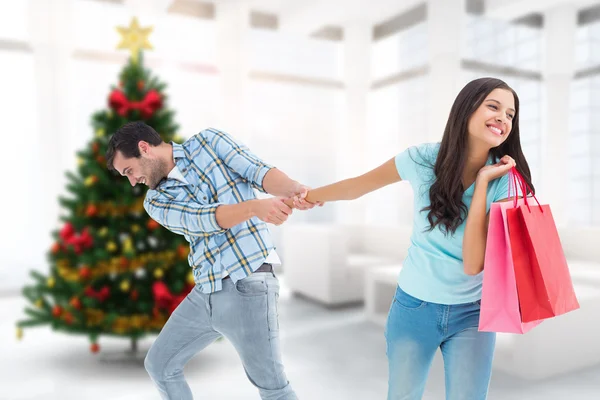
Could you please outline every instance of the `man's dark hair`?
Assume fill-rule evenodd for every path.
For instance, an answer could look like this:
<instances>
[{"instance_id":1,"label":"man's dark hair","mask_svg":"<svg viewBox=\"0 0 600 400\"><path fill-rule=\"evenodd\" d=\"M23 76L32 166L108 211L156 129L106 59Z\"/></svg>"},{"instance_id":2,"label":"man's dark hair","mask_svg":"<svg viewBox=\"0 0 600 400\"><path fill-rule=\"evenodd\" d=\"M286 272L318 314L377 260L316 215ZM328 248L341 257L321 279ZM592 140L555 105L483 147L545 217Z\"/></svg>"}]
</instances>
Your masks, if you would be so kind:
<instances>
[{"instance_id":1,"label":"man's dark hair","mask_svg":"<svg viewBox=\"0 0 600 400\"><path fill-rule=\"evenodd\" d=\"M131 122L124 125L117 130L110 139L105 157L107 161L107 168L112 171L116 170L113 165L116 152L120 151L125 158L138 158L141 156L138 145L140 141L144 141L153 146L157 146L164 142L158 133L153 128L141 121Z\"/></svg>"}]
</instances>

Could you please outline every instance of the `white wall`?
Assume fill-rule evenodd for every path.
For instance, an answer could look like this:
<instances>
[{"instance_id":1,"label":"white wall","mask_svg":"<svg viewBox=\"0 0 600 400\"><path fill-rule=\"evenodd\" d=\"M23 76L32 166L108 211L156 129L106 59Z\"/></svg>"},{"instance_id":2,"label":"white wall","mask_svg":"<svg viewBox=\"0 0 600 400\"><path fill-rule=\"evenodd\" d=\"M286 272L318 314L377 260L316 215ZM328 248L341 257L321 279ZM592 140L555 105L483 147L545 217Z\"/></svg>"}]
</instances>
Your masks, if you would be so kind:
<instances>
[{"instance_id":1,"label":"white wall","mask_svg":"<svg viewBox=\"0 0 600 400\"><path fill-rule=\"evenodd\" d=\"M427 96L428 78L426 74L415 77L398 79L392 83L372 89L368 97L368 124L366 145L367 163L364 170L369 170L382 164L407 148L427 141ZM379 40L373 44L372 65L372 78L375 83L382 82L406 72L426 68L428 63L427 40L427 23L420 23ZM404 182L397 185L389 186L366 196L366 223L381 226L412 225L413 205L412 189L408 183Z\"/></svg>"},{"instance_id":2,"label":"white wall","mask_svg":"<svg viewBox=\"0 0 600 400\"><path fill-rule=\"evenodd\" d=\"M82 0L62 3L72 11L73 30L72 57L63 63L69 71L68 86L55 95L64 96L69 114L61 116L67 128L59 134L50 126L43 126L36 121L36 96L34 52L28 51L0 51L0 61L3 66L0 83L10 94L0 104L5 122L5 137L24 148L16 152L13 145L0 148L0 160L3 170L21 174L12 184L11 191L15 196L2 196L3 210L11 210L6 217L11 234L0 240L0 290L16 290L26 282L29 269L48 270L45 256L51 243L50 231L59 226L59 214L46 216L49 223L39 224L49 208L35 205L51 203L58 212L58 195L65 192L63 174L76 166L75 153L89 142L93 134L90 125L92 113L107 108L107 98L111 88L118 84L118 76L128 52L114 50L120 39L114 27L129 25L130 10L118 4ZM343 72L341 44L333 42L288 36L266 31L249 31L250 75L245 95L250 118L243 132L231 132L234 136L242 137L254 152L300 181L317 186L333 181L336 146L333 140L342 129L345 102L341 77ZM209 126L222 127L223 107L220 76L217 64L216 23L175 15L160 18L140 19L141 26L154 25L150 40L156 49L146 53L146 64L154 75L167 84L168 107L174 109L181 137L188 137ZM8 23L15 20L19 29L0 29L0 38L27 43L29 17L27 3L23 2L21 7L0 8L0 17ZM51 169L45 169L36 155L45 151L37 138L41 135L53 135L64 157ZM319 209L312 213L297 214L296 220L331 221L333 215L329 210ZM61 183L52 193L40 193L35 183L51 176Z\"/></svg>"},{"instance_id":3,"label":"white wall","mask_svg":"<svg viewBox=\"0 0 600 400\"><path fill-rule=\"evenodd\" d=\"M5 175L0 203L0 208L3 212L3 228L0 234L0 289L4 286L14 286L24 279L32 265L41 265L44 261L45 256L40 250L40 246L50 245L49 235L43 223L44 202L48 201L46 194L40 190L40 183L44 180L43 166L39 159L44 149L40 148L38 134L53 135L51 131L37 131L37 108L33 58L31 53L21 52L0 52L0 63L2 70L0 77L0 84L3 94L0 98L0 112L2 116L2 139L3 143L0 147L0 167Z\"/></svg>"},{"instance_id":4,"label":"white wall","mask_svg":"<svg viewBox=\"0 0 600 400\"><path fill-rule=\"evenodd\" d=\"M342 46L338 43L312 39L262 30L255 30L250 33L250 60L251 77L247 93L249 146L263 159L279 168L294 179L313 187L331 183L335 178L336 135L343 134L343 120L345 113L345 97L341 87L342 61ZM333 221L334 215L330 206L310 213L295 213L293 221Z\"/></svg>"},{"instance_id":5,"label":"white wall","mask_svg":"<svg viewBox=\"0 0 600 400\"><path fill-rule=\"evenodd\" d=\"M571 225L586 227L600 227L600 126L597 122L597 118L600 107L600 73L575 79L571 85L570 132L571 137L568 158L571 163L569 185L564 188L568 191L569 208L569 221ZM600 66L600 21L577 28L576 71L583 71Z\"/></svg>"},{"instance_id":6,"label":"white wall","mask_svg":"<svg viewBox=\"0 0 600 400\"><path fill-rule=\"evenodd\" d=\"M406 79L397 77L404 72L428 65L427 22L372 43L370 81L380 84L368 93L365 145L354 154L345 154L342 145L349 123L345 85L344 43L320 40L273 31L248 30L246 45L248 69L243 95L246 118L239 132L230 132L244 140L256 154L308 185L319 186L337 179L336 166L340 159L359 160L364 171L376 167L409 146L427 141L429 81L427 73ZM0 3L0 39L17 45L10 48L0 46L0 85L8 95L1 100L5 144L0 150L0 167L11 175L9 195L2 196L0 207L5 210L6 231L0 242L0 290L21 287L29 268L48 269L44 256L51 242L50 230L58 226L57 195L64 191L64 183L42 190L39 183L49 179L64 182L59 176L75 166L75 152L91 139L90 116L105 106L111 86L116 84L127 52L114 50L120 39L114 26L129 24L130 10L119 4L86 0L60 1L71 6L73 38L68 59L59 62L68 71L66 88L35 84L43 67L36 63L36 53L27 47L32 35L30 5L42 5L42 0ZM226 127L219 60L217 22L172 15L141 18L141 24L155 26L150 38L156 50L147 53L147 64L159 79L168 83L169 107L175 109L181 137L189 137L207 126ZM562 182L571 202L568 208L572 226L600 226L600 183L597 171L600 137L594 122L600 96L599 75L573 82L572 110L553 110L571 114L572 149L563 160L572 164L572 183ZM461 57L497 66L539 72L545 49L540 30L472 16L467 18ZM544 172L540 143L544 133L544 80L500 74L495 70L462 71L461 81L489 74L505 79L521 96L522 143L536 183ZM366 196L366 223L382 226L410 225L412 216L412 191L405 182ZM577 71L600 66L600 23L578 29ZM38 99L56 99L65 102L68 113L58 116L56 124L40 111ZM295 213L294 221L335 221L333 205L307 213ZM382 85L381 81L396 77L394 82ZM63 160L53 160L62 153Z\"/></svg>"}]
</instances>

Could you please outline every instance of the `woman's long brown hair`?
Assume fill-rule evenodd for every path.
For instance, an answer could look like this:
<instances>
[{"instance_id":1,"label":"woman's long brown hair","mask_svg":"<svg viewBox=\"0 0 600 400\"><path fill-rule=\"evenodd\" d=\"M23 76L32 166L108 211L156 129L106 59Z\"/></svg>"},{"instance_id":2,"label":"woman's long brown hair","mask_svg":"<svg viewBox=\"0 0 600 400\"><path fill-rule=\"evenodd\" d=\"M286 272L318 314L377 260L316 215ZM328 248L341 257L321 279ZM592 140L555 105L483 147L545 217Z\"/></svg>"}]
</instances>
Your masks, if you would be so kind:
<instances>
[{"instance_id":1,"label":"woman's long brown hair","mask_svg":"<svg viewBox=\"0 0 600 400\"><path fill-rule=\"evenodd\" d=\"M429 191L430 205L421 211L429 211L427 218L430 225L429 232L439 225L441 230L446 234L453 234L466 218L468 210L462 199L465 189L463 185L463 172L465 168L467 159L468 124L470 118L489 94L496 89L503 89L511 91L514 97L515 109L511 132L507 139L499 146L489 150L496 162L505 155L512 157L516 162L517 168L531 189L535 193L531 178L530 169L521 148L519 125L519 100L516 92L503 81L495 78L481 78L470 82L461 90L454 102L445 128L438 155L433 167L435 177ZM428 159L421 156L421 160Z\"/></svg>"}]
</instances>

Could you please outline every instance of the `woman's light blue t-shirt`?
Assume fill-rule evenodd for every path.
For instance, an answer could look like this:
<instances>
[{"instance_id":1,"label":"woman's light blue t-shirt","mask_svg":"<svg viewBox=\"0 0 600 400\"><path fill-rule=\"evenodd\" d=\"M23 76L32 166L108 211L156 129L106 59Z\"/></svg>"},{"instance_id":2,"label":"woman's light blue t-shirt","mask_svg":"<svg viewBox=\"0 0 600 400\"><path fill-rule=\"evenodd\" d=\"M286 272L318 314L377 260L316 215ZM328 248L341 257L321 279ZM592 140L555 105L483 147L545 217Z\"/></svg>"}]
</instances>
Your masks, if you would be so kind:
<instances>
[{"instance_id":1,"label":"woman's light blue t-shirt","mask_svg":"<svg viewBox=\"0 0 600 400\"><path fill-rule=\"evenodd\" d=\"M439 226L428 232L429 224L427 219L428 211L420 211L430 205L429 190L434 178L433 166L439 151L440 143L432 143L411 147L396 156L395 161L397 169L402 180L410 182L414 193L414 220L410 246L398 279L398 284L403 291L424 301L442 304L458 304L478 301L481 297L483 273L471 277L464 273L462 256L463 240L466 218L454 234L444 235ZM508 197L508 174L491 182L488 186L486 207L488 212L492 203ZM475 185L473 184L464 192L463 201L470 208ZM498 162L491 157L486 164Z\"/></svg>"}]
</instances>

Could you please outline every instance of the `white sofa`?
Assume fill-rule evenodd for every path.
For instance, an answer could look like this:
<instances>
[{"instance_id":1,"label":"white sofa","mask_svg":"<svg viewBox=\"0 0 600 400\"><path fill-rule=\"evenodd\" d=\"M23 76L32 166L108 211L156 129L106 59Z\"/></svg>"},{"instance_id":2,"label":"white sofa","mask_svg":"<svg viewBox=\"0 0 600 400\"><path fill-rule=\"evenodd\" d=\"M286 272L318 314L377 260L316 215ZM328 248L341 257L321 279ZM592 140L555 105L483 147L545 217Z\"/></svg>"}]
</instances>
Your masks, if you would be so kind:
<instances>
[{"instance_id":1,"label":"white sofa","mask_svg":"<svg viewBox=\"0 0 600 400\"><path fill-rule=\"evenodd\" d=\"M305 224L301 225L289 225L283 229L284 255L284 264L286 279L293 291L329 305L341 304L360 300L364 297L366 318L380 325L384 325L396 286L398 274L410 243L410 227L342 226ZM559 228L559 232L581 309L546 321L525 335L499 334L494 365L495 369L527 379L541 379L600 364L600 270L600 229L581 229Z\"/></svg>"},{"instance_id":2,"label":"white sofa","mask_svg":"<svg viewBox=\"0 0 600 400\"><path fill-rule=\"evenodd\" d=\"M386 322L391 303L397 287L397 280L402 264L397 263L372 269L366 278L365 297L365 315L366 319L379 325L384 326Z\"/></svg>"},{"instance_id":3,"label":"white sofa","mask_svg":"<svg viewBox=\"0 0 600 400\"><path fill-rule=\"evenodd\" d=\"M364 301L365 274L372 268L390 264L394 258L393 253L375 250L369 252L365 252L365 227L324 224L304 224L288 224L281 229L282 259L287 284L293 293L306 297L328 306L337 306Z\"/></svg>"},{"instance_id":4,"label":"white sofa","mask_svg":"<svg viewBox=\"0 0 600 400\"><path fill-rule=\"evenodd\" d=\"M497 343L494 361L494 368L509 374L518 376L524 379L545 379L558 375L579 370L583 368L600 365L600 344L598 340L600 336L600 322L597 317L600 312L600 286L586 285L575 283L574 288L580 304L581 308L564 315L547 320L524 335L518 335L502 333L497 334Z\"/></svg>"}]
</instances>

